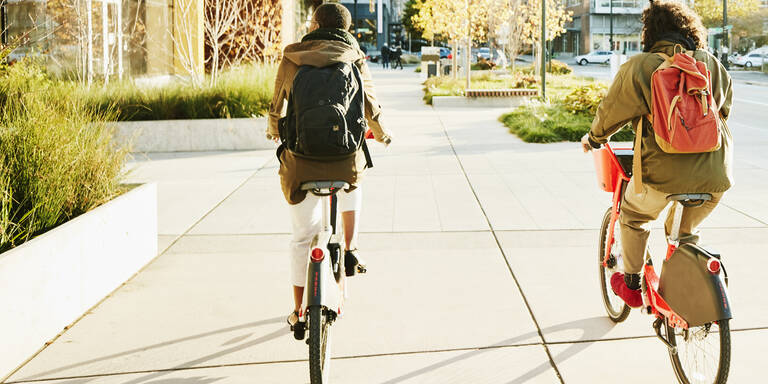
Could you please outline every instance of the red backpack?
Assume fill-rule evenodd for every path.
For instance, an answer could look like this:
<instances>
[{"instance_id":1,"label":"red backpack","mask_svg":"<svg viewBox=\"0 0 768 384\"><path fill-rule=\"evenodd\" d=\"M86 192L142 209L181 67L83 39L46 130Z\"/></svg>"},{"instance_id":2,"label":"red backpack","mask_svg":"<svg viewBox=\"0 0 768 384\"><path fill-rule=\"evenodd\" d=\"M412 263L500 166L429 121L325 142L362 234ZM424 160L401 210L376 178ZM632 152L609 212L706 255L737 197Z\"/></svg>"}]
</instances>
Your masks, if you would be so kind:
<instances>
[{"instance_id":1,"label":"red backpack","mask_svg":"<svg viewBox=\"0 0 768 384\"><path fill-rule=\"evenodd\" d=\"M698 61L693 57L693 52L677 52L676 46L676 53L672 58L662 53L656 53L665 60L652 74L651 85L651 96L652 102L650 119L655 133L656 142L663 151L669 153L699 153L717 151L721 145L720 125L717 107L713 101L710 73L704 62Z\"/></svg>"}]
</instances>

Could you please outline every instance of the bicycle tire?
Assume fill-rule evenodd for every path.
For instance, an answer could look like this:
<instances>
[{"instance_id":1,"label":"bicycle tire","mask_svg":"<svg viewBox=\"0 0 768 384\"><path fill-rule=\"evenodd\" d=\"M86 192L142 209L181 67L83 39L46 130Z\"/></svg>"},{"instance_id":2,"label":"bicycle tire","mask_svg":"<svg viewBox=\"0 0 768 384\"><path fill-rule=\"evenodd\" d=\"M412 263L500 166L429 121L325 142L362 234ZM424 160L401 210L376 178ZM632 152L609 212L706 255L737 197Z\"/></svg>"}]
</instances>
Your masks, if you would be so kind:
<instances>
[{"instance_id":1,"label":"bicycle tire","mask_svg":"<svg viewBox=\"0 0 768 384\"><path fill-rule=\"evenodd\" d=\"M612 272L603 265L603 261L607 244L607 240L611 218L613 208L608 208L603 218L599 236L598 257L599 278L601 289L601 294L604 306L609 317L613 322L618 323L622 322L627 319L631 309L628 305L615 295L609 285ZM611 301L611 295L623 304L615 305ZM614 236L618 235L615 232Z\"/></svg>"},{"instance_id":2,"label":"bicycle tire","mask_svg":"<svg viewBox=\"0 0 768 384\"><path fill-rule=\"evenodd\" d=\"M678 381L682 384L726 384L729 372L731 355L731 340L730 335L729 320L722 320L717 323L718 328L716 336L719 342L718 360L718 366L714 372L710 375L701 380L690 380L691 372L687 372L681 359L681 349L678 343L678 338L675 333L675 328L670 327L665 321L666 336L669 342L674 346L678 347L676 353L669 351L669 355ZM698 344L700 343L695 343L693 350L698 354L703 349ZM710 337L714 335L710 330L704 337ZM698 376L702 376L702 372L696 372ZM697 367L702 365L696 364Z\"/></svg>"},{"instance_id":3,"label":"bicycle tire","mask_svg":"<svg viewBox=\"0 0 768 384\"><path fill-rule=\"evenodd\" d=\"M320 306L313 306L308 309L309 339L308 338L309 351L310 384L326 384L329 382L330 362L330 353L329 349L330 341L330 324L327 320L326 314L327 310Z\"/></svg>"}]
</instances>

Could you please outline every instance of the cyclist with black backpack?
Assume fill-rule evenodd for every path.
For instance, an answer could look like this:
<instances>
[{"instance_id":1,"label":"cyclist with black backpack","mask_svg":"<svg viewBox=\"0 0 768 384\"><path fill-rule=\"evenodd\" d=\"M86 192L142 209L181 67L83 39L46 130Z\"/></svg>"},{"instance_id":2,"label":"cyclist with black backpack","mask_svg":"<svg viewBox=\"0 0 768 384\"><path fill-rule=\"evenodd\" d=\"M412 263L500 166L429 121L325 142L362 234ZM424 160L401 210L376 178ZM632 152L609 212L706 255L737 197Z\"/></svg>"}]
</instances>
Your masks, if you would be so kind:
<instances>
[{"instance_id":1,"label":"cyclist with black backpack","mask_svg":"<svg viewBox=\"0 0 768 384\"><path fill-rule=\"evenodd\" d=\"M306 276L307 256L313 236L319 232L321 219L320 198L301 190L301 184L308 181L339 180L347 182L351 188L338 194L338 209L341 213L345 240L345 270L352 275L361 261L356 249L356 235L361 203L360 181L366 168L373 167L365 140L366 132L370 129L376 141L389 144L392 138L383 129L380 122L381 110L374 93L372 79L363 53L354 37L348 31L351 24L351 15L345 7L336 3L327 3L319 6L314 13L309 33L300 42L286 46L276 77L274 94L269 114L268 139L282 142L277 151L282 191L289 204L293 233L290 245L291 279L293 287L294 310L287 320L293 326L298 320L298 312L301 307ZM282 118L283 107L287 99L287 114Z\"/></svg>"}]
</instances>

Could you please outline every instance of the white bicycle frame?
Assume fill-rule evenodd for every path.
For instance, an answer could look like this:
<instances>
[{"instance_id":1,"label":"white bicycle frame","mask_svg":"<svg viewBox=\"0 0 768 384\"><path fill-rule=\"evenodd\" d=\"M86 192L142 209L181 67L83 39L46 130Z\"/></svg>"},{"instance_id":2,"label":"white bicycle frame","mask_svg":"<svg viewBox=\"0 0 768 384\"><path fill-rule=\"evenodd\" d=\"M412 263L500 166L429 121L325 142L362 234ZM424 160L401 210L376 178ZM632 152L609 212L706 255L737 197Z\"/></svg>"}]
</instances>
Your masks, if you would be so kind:
<instances>
[{"instance_id":1,"label":"white bicycle frame","mask_svg":"<svg viewBox=\"0 0 768 384\"><path fill-rule=\"evenodd\" d=\"M312 242L307 257L307 281L304 292L300 321L306 321L307 307L319 305L340 314L342 295L332 269L332 264L328 245L335 237L331 223L331 211L330 202L333 195L329 189L318 190L321 194L328 194L327 199L321 199L322 213L322 225L321 229ZM316 249L320 249L324 255L318 262L312 255Z\"/></svg>"}]
</instances>

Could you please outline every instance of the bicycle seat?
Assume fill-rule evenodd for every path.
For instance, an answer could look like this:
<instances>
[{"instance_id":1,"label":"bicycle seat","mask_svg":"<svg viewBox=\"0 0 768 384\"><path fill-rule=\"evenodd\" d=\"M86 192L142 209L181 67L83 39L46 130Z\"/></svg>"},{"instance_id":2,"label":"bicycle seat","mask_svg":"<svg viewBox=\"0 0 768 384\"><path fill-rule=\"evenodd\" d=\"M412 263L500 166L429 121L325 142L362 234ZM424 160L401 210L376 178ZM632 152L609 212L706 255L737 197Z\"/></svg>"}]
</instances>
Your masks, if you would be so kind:
<instances>
[{"instance_id":1,"label":"bicycle seat","mask_svg":"<svg viewBox=\"0 0 768 384\"><path fill-rule=\"evenodd\" d=\"M708 193L684 193L682 194L672 194L667 196L667 201L679 201L683 206L688 207L696 207L701 206L704 202L712 200L712 195Z\"/></svg>"},{"instance_id":2,"label":"bicycle seat","mask_svg":"<svg viewBox=\"0 0 768 384\"><path fill-rule=\"evenodd\" d=\"M348 183L344 181L312 181L308 182L301 183L301 190L318 191L328 189L347 189L350 187Z\"/></svg>"}]
</instances>

